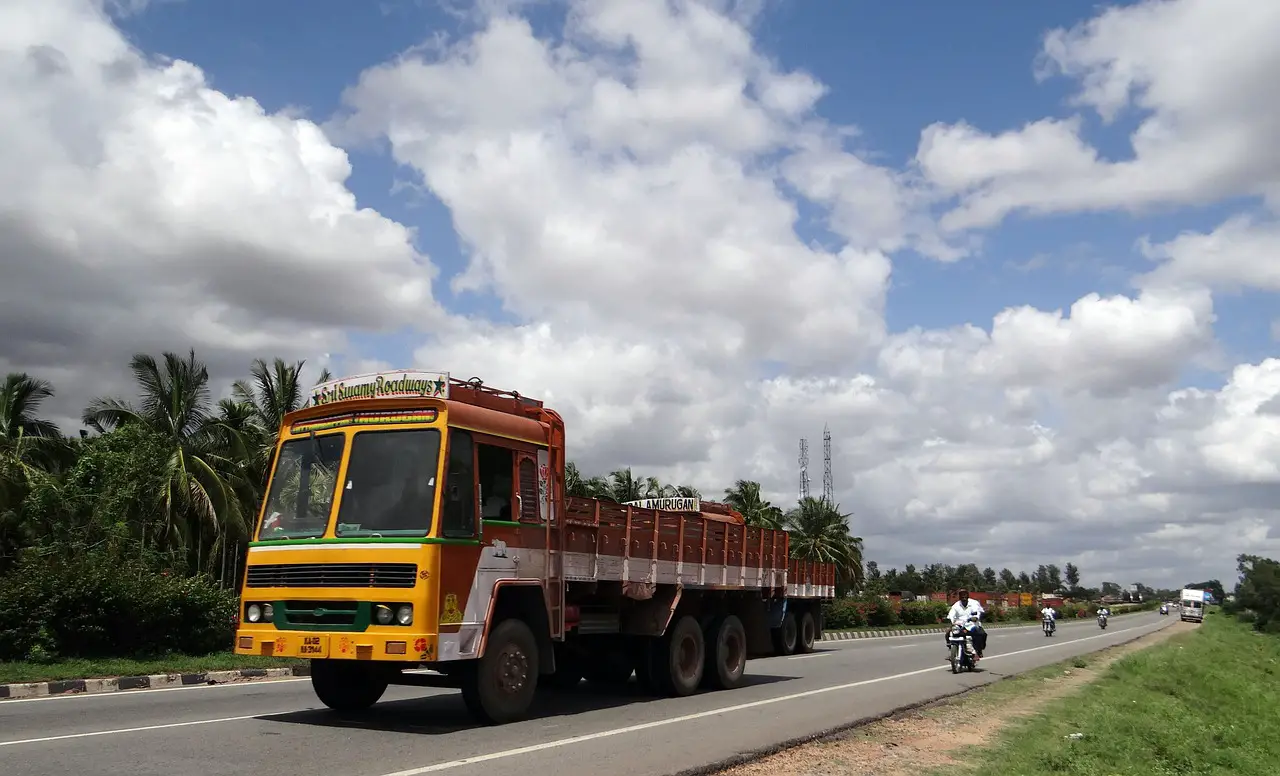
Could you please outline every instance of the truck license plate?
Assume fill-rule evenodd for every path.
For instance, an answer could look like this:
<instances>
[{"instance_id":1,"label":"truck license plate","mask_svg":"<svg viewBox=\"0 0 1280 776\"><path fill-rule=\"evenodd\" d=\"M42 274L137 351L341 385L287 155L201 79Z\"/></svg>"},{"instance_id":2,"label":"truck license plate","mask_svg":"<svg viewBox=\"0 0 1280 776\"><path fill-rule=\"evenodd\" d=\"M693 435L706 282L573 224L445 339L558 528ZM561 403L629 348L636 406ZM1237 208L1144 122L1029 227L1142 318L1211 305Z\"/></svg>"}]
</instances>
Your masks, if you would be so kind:
<instances>
[{"instance_id":1,"label":"truck license plate","mask_svg":"<svg viewBox=\"0 0 1280 776\"><path fill-rule=\"evenodd\" d=\"M327 636L305 636L300 639L299 654L300 657L314 658L327 658L329 645Z\"/></svg>"}]
</instances>

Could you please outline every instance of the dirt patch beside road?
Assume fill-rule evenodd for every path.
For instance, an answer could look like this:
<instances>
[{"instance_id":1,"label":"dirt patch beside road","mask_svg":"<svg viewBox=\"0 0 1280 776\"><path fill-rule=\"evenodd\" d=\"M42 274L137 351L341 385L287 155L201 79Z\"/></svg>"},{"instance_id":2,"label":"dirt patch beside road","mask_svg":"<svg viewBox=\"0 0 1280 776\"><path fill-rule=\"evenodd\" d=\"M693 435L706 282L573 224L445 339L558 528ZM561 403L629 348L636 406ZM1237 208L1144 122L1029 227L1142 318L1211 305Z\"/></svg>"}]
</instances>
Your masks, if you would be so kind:
<instances>
[{"instance_id":1,"label":"dirt patch beside road","mask_svg":"<svg viewBox=\"0 0 1280 776\"><path fill-rule=\"evenodd\" d=\"M961 764L960 752L988 743L1007 723L1040 710L1042 706L1073 691L1094 680L1113 663L1128 654L1156 644L1197 626L1181 622L1125 644L1081 657L1013 679L979 688L963 695L867 725L829 739L807 744L720 772L726 776L913 776L929 769Z\"/></svg>"}]
</instances>

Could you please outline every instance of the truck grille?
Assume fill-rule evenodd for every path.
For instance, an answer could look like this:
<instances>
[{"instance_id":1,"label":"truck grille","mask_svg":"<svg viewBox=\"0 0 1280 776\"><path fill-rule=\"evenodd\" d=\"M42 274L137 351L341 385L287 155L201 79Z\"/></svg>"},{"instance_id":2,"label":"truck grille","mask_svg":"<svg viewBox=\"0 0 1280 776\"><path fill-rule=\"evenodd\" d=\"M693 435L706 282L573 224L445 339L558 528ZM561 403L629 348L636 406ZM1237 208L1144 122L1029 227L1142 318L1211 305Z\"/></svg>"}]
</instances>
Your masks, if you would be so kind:
<instances>
[{"instance_id":1,"label":"truck grille","mask_svg":"<svg viewBox=\"0 0 1280 776\"><path fill-rule=\"evenodd\" d=\"M414 563L300 563L290 564L256 565L248 567L246 585L251 588L361 588L411 588L415 586L418 568Z\"/></svg>"}]
</instances>

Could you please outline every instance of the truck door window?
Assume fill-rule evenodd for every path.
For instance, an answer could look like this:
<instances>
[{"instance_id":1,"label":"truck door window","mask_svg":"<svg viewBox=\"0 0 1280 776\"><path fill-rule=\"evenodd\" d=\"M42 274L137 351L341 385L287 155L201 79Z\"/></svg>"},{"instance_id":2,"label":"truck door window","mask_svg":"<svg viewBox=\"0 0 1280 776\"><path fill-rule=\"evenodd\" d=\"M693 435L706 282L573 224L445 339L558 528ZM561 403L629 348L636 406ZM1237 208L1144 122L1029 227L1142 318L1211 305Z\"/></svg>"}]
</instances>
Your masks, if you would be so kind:
<instances>
[{"instance_id":1,"label":"truck door window","mask_svg":"<svg viewBox=\"0 0 1280 776\"><path fill-rule=\"evenodd\" d=\"M485 444L477 444L478 477L482 502L482 519L501 520L512 521L513 482L513 453L511 449Z\"/></svg>"},{"instance_id":2,"label":"truck door window","mask_svg":"<svg viewBox=\"0 0 1280 776\"><path fill-rule=\"evenodd\" d=\"M442 513L442 535L448 538L473 538L476 534L476 508L477 504L476 485L475 448L471 434L465 431L451 429L449 433L448 462Z\"/></svg>"}]
</instances>

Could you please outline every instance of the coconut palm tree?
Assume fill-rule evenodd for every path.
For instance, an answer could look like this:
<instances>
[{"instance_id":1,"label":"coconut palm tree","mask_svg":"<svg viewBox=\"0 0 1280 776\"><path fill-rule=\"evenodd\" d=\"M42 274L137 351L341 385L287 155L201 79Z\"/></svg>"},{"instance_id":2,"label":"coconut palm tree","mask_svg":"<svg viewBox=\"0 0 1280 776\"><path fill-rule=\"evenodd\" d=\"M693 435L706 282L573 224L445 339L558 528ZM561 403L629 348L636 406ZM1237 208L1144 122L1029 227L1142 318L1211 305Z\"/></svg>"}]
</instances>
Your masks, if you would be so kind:
<instances>
[{"instance_id":1,"label":"coconut palm tree","mask_svg":"<svg viewBox=\"0 0 1280 776\"><path fill-rule=\"evenodd\" d=\"M608 476L606 490L599 496L620 503L662 496L663 487L656 477L639 477L629 468L615 470Z\"/></svg>"},{"instance_id":2,"label":"coconut palm tree","mask_svg":"<svg viewBox=\"0 0 1280 776\"><path fill-rule=\"evenodd\" d=\"M211 410L208 369L191 350L185 359L171 352L163 353L163 367L149 354L136 354L129 364L139 388L137 404L115 397L96 397L82 414L85 423L103 431L140 423L165 440L168 457L162 464L166 472L164 493L155 494L164 526L160 535L154 538L160 547L174 553L186 551L192 570L199 572L214 566L212 550L227 533L242 537L248 532L242 500L237 497L235 481L241 469L234 452L245 447L231 416L225 421Z\"/></svg>"},{"instance_id":3,"label":"coconut palm tree","mask_svg":"<svg viewBox=\"0 0 1280 776\"><path fill-rule=\"evenodd\" d=\"M863 582L863 542L861 538L852 536L848 521L850 514L842 513L839 506L821 498L806 497L800 500L796 508L787 513L785 523L790 535L791 556L815 562L832 563L836 565L838 586L847 589Z\"/></svg>"},{"instance_id":4,"label":"coconut palm tree","mask_svg":"<svg viewBox=\"0 0 1280 776\"><path fill-rule=\"evenodd\" d=\"M760 483L753 481L738 479L732 487L724 490L725 502L742 514L749 525L773 529L779 529L783 527L785 516L782 509L773 505L761 496Z\"/></svg>"},{"instance_id":5,"label":"coconut palm tree","mask_svg":"<svg viewBox=\"0 0 1280 776\"><path fill-rule=\"evenodd\" d=\"M587 498L600 498L608 491L608 483L601 477L584 478L574 462L570 461L565 463L565 487L566 495Z\"/></svg>"},{"instance_id":6,"label":"coconut palm tree","mask_svg":"<svg viewBox=\"0 0 1280 776\"><path fill-rule=\"evenodd\" d=\"M38 416L40 405L54 395L52 384L24 373L9 373L0 386L0 565L31 538L31 527L22 518L19 507L33 484L68 461L70 449L55 424Z\"/></svg>"}]
</instances>

